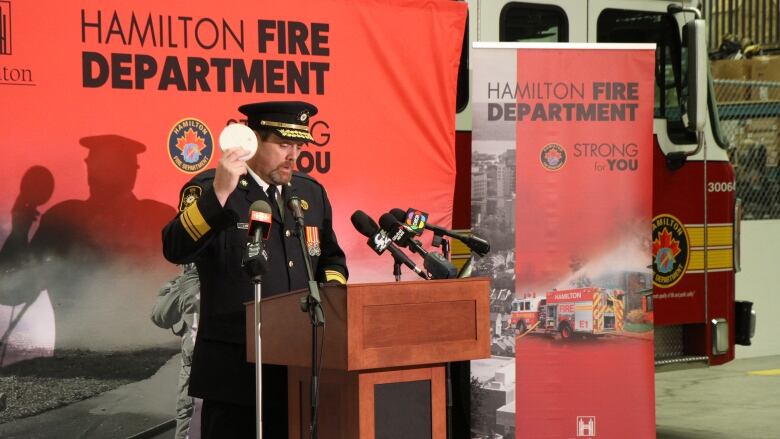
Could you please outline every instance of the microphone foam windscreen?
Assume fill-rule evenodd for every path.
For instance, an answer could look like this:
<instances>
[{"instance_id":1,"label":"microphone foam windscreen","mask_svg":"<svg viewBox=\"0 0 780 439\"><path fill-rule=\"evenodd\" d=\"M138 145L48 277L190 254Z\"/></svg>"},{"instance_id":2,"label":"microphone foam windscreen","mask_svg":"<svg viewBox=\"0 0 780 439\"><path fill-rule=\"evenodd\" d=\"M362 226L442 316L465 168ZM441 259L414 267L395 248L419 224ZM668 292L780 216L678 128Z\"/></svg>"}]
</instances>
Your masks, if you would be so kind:
<instances>
[{"instance_id":1,"label":"microphone foam windscreen","mask_svg":"<svg viewBox=\"0 0 780 439\"><path fill-rule=\"evenodd\" d=\"M257 200L250 205L250 211L256 211L269 214L272 214L272 210L270 204L267 202L263 200Z\"/></svg>"},{"instance_id":2,"label":"microphone foam windscreen","mask_svg":"<svg viewBox=\"0 0 780 439\"><path fill-rule=\"evenodd\" d=\"M389 211L396 220L400 222L404 222L406 218L406 212L403 210L399 208L395 208Z\"/></svg>"},{"instance_id":3,"label":"microphone foam windscreen","mask_svg":"<svg viewBox=\"0 0 780 439\"><path fill-rule=\"evenodd\" d=\"M387 232L391 234L395 232L398 228L398 224L399 222L392 213L385 213L380 217L379 222L380 227Z\"/></svg>"},{"instance_id":4,"label":"microphone foam windscreen","mask_svg":"<svg viewBox=\"0 0 780 439\"><path fill-rule=\"evenodd\" d=\"M377 225L367 214L360 210L356 210L351 217L351 221L354 227L362 234L367 237L373 236L377 231L379 227Z\"/></svg>"}]
</instances>

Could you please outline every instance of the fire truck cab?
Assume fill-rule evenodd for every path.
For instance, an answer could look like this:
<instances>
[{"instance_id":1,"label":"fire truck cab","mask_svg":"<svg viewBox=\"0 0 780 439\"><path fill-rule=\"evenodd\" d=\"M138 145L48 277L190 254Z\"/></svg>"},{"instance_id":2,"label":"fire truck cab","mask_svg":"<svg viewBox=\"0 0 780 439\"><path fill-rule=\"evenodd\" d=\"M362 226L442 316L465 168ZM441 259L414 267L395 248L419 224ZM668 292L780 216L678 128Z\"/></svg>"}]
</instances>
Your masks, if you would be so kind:
<instances>
[{"instance_id":1,"label":"fire truck cab","mask_svg":"<svg viewBox=\"0 0 780 439\"><path fill-rule=\"evenodd\" d=\"M524 333L531 328L534 328L538 321L539 314L538 313L540 308L545 306L546 302L543 296L538 297L533 293L526 297L514 299L512 304L511 321L511 327L515 329L515 333L519 335Z\"/></svg>"},{"instance_id":2,"label":"fire truck cab","mask_svg":"<svg viewBox=\"0 0 780 439\"><path fill-rule=\"evenodd\" d=\"M671 261L661 244L652 256L654 277L652 298L655 338L656 366L698 362L710 365L723 364L734 359L736 343L749 345L755 323L752 303L735 301L735 276L739 269L739 225L741 208L735 192L735 174L727 153L729 146L722 139L709 72L704 24L696 2L653 0L589 0L489 1L469 0L469 17L458 85L456 148L459 159L455 200L470 200L471 153L471 121L469 81L471 42L622 43L656 43L653 168L653 225L648 225L648 237L653 241L672 239L685 244L684 256ZM453 206L455 227L468 228L471 218L482 213L464 201ZM511 324L517 329L530 327L531 318L519 316L540 303L521 299L516 305L522 308ZM679 232L674 237L666 236L673 229Z\"/></svg>"}]
</instances>

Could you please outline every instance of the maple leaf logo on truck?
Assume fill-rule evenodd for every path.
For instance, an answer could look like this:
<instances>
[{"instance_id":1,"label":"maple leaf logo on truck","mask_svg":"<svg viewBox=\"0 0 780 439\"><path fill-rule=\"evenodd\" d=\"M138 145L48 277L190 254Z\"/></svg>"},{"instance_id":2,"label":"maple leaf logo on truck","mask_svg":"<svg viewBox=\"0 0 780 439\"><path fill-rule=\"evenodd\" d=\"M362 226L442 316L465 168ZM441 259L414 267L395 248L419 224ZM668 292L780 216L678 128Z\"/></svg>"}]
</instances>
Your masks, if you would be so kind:
<instances>
[{"instance_id":1,"label":"maple leaf logo on truck","mask_svg":"<svg viewBox=\"0 0 780 439\"><path fill-rule=\"evenodd\" d=\"M657 271L664 273L670 273L674 267L675 258L680 252L679 241L674 239L666 227L664 227L660 233L658 238L653 241L653 254Z\"/></svg>"},{"instance_id":2,"label":"maple leaf logo on truck","mask_svg":"<svg viewBox=\"0 0 780 439\"><path fill-rule=\"evenodd\" d=\"M689 258L689 240L686 229L682 222L671 215L663 214L653 218L652 243L652 248L654 279L654 285L664 288L669 287L677 283L686 272Z\"/></svg>"}]
</instances>

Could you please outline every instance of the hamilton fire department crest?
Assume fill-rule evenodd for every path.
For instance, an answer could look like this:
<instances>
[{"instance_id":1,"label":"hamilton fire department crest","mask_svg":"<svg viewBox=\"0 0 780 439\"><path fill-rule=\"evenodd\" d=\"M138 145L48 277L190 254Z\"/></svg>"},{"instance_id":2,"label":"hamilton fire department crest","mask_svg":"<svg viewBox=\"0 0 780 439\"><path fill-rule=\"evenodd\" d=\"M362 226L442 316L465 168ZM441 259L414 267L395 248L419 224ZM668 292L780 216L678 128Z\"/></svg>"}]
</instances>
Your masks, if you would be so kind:
<instances>
[{"instance_id":1,"label":"hamilton fire department crest","mask_svg":"<svg viewBox=\"0 0 780 439\"><path fill-rule=\"evenodd\" d=\"M552 171L558 170L564 166L567 157L565 149L561 145L554 143L550 143L543 147L540 154L540 161L545 168Z\"/></svg>"},{"instance_id":2,"label":"hamilton fire department crest","mask_svg":"<svg viewBox=\"0 0 780 439\"><path fill-rule=\"evenodd\" d=\"M197 119L191 118L187 118L179 121L173 126L169 134L168 141L168 153L174 165L185 173L196 173L204 169L209 163L213 155L214 147L212 135L210 130L204 123Z\"/></svg>"},{"instance_id":3,"label":"hamilton fire department crest","mask_svg":"<svg viewBox=\"0 0 780 439\"><path fill-rule=\"evenodd\" d=\"M656 216L653 220L652 234L653 274L653 285L663 288L671 287L679 281L686 272L690 258L689 239L686 228L676 217L666 214Z\"/></svg>"}]
</instances>

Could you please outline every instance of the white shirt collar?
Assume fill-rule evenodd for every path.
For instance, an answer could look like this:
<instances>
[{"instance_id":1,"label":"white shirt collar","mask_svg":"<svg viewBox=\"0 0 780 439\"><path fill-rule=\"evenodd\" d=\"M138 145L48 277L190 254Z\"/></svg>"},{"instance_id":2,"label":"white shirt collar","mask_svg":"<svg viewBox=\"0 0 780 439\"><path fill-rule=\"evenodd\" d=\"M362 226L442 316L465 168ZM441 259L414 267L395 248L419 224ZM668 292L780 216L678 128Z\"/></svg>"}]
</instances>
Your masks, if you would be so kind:
<instances>
[{"instance_id":1,"label":"white shirt collar","mask_svg":"<svg viewBox=\"0 0 780 439\"><path fill-rule=\"evenodd\" d=\"M255 180L258 185L262 188L263 192L267 192L267 190L270 184L266 182L247 165L247 170L249 175ZM278 196L282 193L282 185L276 185Z\"/></svg>"}]
</instances>

